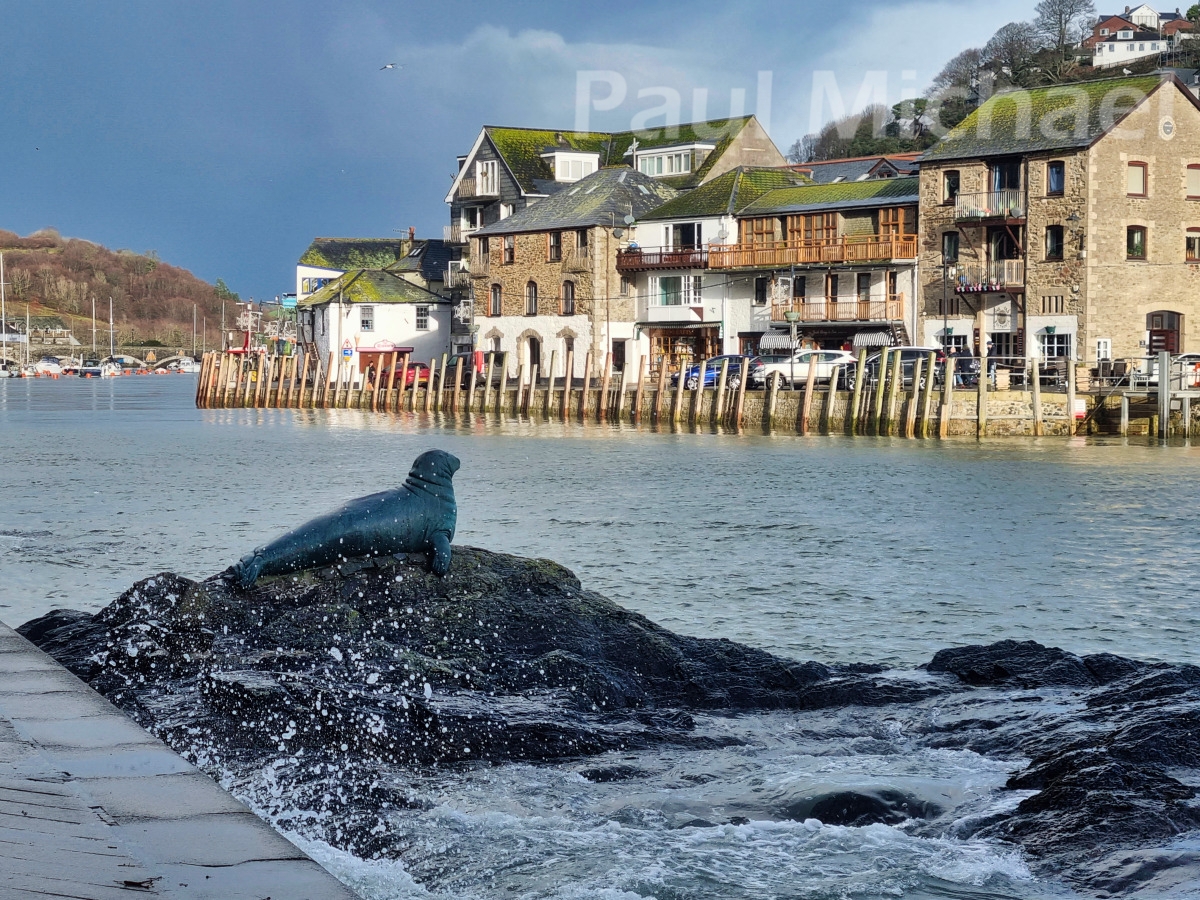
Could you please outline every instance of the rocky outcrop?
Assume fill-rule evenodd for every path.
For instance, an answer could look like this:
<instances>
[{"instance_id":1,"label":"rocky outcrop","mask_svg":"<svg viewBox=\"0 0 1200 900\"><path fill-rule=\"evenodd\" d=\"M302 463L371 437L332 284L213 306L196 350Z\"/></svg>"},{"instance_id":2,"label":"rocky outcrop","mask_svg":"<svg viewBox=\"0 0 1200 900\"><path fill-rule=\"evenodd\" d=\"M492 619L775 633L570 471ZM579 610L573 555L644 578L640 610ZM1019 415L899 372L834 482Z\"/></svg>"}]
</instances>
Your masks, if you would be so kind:
<instances>
[{"instance_id":1,"label":"rocky outcrop","mask_svg":"<svg viewBox=\"0 0 1200 900\"><path fill-rule=\"evenodd\" d=\"M580 758L608 750L651 746L704 747L714 741L694 728L693 714L862 707L911 710L920 744L1031 761L1007 785L1027 794L1015 808L982 821L954 821L937 806L897 789L841 790L793 803L781 817L849 825L910 822L935 833L973 834L1021 844L1040 868L1098 892L1119 893L1173 882L1200 861L1170 843L1200 825L1200 668L1139 663L1107 654L1080 656L1027 641L943 650L914 678L888 676L872 665L834 666L788 660L734 642L678 636L588 590L558 564L457 547L446 578L430 575L423 554L349 560L338 566L261 580L244 592L220 575L201 583L166 573L141 581L96 616L57 610L19 630L176 748L213 772L258 768L268 757L300 809L310 801L337 814L331 841L364 857L391 852L378 812L412 803L391 779L375 777L384 767L440 768L484 762ZM636 779L638 770L609 765L582 769L589 781ZM340 773L336 792L314 774L323 768Z\"/></svg>"}]
</instances>

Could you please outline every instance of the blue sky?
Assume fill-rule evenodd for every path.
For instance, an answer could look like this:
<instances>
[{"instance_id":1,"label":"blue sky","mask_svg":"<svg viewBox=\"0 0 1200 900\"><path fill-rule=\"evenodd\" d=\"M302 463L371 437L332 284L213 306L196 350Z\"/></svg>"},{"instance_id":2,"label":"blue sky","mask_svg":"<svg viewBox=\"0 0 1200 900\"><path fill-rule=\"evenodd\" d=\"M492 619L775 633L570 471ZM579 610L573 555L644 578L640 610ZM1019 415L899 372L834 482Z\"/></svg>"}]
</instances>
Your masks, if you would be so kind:
<instances>
[{"instance_id":1,"label":"blue sky","mask_svg":"<svg viewBox=\"0 0 1200 900\"><path fill-rule=\"evenodd\" d=\"M267 297L293 289L295 260L315 235L388 236L414 225L422 236L439 236L448 214L443 200L457 163L484 123L563 128L575 126L578 71L619 72L627 99L611 111L590 113L592 128L621 129L663 101L656 88L678 92L682 120L691 120L696 90L706 91L708 117L724 116L742 90L745 111L763 113L781 151L811 128L814 72L832 72L846 106L853 106L869 70L896 103L904 90L918 93L948 58L965 47L982 44L1002 23L1031 17L1034 0L850 0L841 4L729 2L565 4L538 2L413 4L378 0L214 2L0 2L0 227L24 234L45 226L117 248L152 251L212 282L219 276L244 296ZM757 97L761 71L770 73L770 106ZM816 121L837 110L822 102ZM405 67L379 71L389 61Z\"/></svg>"}]
</instances>

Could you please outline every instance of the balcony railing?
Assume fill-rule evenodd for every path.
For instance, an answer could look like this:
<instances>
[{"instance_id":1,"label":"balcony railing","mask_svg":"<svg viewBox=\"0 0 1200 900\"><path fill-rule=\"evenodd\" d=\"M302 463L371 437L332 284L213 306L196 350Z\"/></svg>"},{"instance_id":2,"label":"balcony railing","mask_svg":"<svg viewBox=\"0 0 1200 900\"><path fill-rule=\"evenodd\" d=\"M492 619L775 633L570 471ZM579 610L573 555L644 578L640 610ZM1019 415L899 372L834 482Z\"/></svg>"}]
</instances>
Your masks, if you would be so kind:
<instances>
[{"instance_id":1,"label":"balcony railing","mask_svg":"<svg viewBox=\"0 0 1200 900\"><path fill-rule=\"evenodd\" d=\"M1011 189L987 192L959 193L955 202L955 218L960 221L999 219L1025 219L1027 212L1027 196L1024 190Z\"/></svg>"},{"instance_id":2,"label":"balcony railing","mask_svg":"<svg viewBox=\"0 0 1200 900\"><path fill-rule=\"evenodd\" d=\"M478 196L477 189L477 180L474 178L463 178L459 183L456 193L457 199L469 199Z\"/></svg>"},{"instance_id":3,"label":"balcony railing","mask_svg":"<svg viewBox=\"0 0 1200 900\"><path fill-rule=\"evenodd\" d=\"M590 254L587 250L564 251L561 263L562 271L569 273L585 273L591 271L592 261Z\"/></svg>"},{"instance_id":4,"label":"balcony railing","mask_svg":"<svg viewBox=\"0 0 1200 900\"><path fill-rule=\"evenodd\" d=\"M885 299L871 300L818 298L796 299L790 303L778 303L772 306L771 317L773 322L788 322L788 313L797 313L801 322L889 322L900 321L903 317L904 294L896 294Z\"/></svg>"},{"instance_id":5,"label":"balcony railing","mask_svg":"<svg viewBox=\"0 0 1200 900\"><path fill-rule=\"evenodd\" d=\"M708 250L708 269L747 268L769 268L800 264L825 264L877 262L898 259L915 259L917 255L917 237L913 235L864 235L841 237L823 241L781 241L755 244L711 245Z\"/></svg>"},{"instance_id":6,"label":"balcony railing","mask_svg":"<svg viewBox=\"0 0 1200 900\"><path fill-rule=\"evenodd\" d=\"M491 254L485 254L472 258L471 269L469 273L469 277L474 278L484 277L490 274L491 268Z\"/></svg>"},{"instance_id":7,"label":"balcony railing","mask_svg":"<svg viewBox=\"0 0 1200 900\"><path fill-rule=\"evenodd\" d=\"M463 230L461 224L444 225L443 235L444 233L444 241L448 243L463 243L464 239Z\"/></svg>"},{"instance_id":8,"label":"balcony railing","mask_svg":"<svg viewBox=\"0 0 1200 900\"><path fill-rule=\"evenodd\" d=\"M445 281L445 287L449 289L467 288L470 284L471 274L468 270L457 267L452 267L447 270Z\"/></svg>"},{"instance_id":9,"label":"balcony railing","mask_svg":"<svg viewBox=\"0 0 1200 900\"><path fill-rule=\"evenodd\" d=\"M635 248L618 251L616 266L618 271L631 272L664 269L702 269L708 267L708 250L701 248L674 249L670 248L655 248L647 249Z\"/></svg>"},{"instance_id":10,"label":"balcony railing","mask_svg":"<svg viewBox=\"0 0 1200 900\"><path fill-rule=\"evenodd\" d=\"M1025 268L1023 260L997 260L981 265L959 265L953 275L955 293L985 293L1023 287L1025 280Z\"/></svg>"}]
</instances>

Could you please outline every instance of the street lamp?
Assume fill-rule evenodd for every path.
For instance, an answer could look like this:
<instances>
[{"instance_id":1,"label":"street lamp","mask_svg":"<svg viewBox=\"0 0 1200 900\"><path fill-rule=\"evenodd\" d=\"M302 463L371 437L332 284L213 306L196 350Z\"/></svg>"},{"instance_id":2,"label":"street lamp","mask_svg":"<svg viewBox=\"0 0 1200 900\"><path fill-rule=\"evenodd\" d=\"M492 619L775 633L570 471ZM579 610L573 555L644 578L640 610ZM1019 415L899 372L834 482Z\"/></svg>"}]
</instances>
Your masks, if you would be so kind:
<instances>
[{"instance_id":1,"label":"street lamp","mask_svg":"<svg viewBox=\"0 0 1200 900\"><path fill-rule=\"evenodd\" d=\"M797 324L800 319L800 313L795 310L790 310L785 313L785 318L789 325L790 343L789 365L790 371L790 375L789 386L791 390L795 390L795 377L794 366L796 353L797 331Z\"/></svg>"}]
</instances>

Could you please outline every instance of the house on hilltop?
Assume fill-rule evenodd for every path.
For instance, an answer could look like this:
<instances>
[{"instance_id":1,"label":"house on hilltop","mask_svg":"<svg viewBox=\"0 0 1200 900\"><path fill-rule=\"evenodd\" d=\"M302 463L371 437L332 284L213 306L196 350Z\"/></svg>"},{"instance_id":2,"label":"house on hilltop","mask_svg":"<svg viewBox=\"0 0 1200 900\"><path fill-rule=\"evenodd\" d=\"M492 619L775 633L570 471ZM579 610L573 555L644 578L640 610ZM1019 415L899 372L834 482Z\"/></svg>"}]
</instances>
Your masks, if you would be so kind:
<instances>
[{"instance_id":1,"label":"house on hilltop","mask_svg":"<svg viewBox=\"0 0 1200 900\"><path fill-rule=\"evenodd\" d=\"M1151 75L1009 92L993 96L921 158L919 340L927 344L974 346L991 339L995 356L1061 357L1089 363L1116 357L1137 357L1161 350L1200 349L1200 103L1175 77Z\"/></svg>"}]
</instances>

